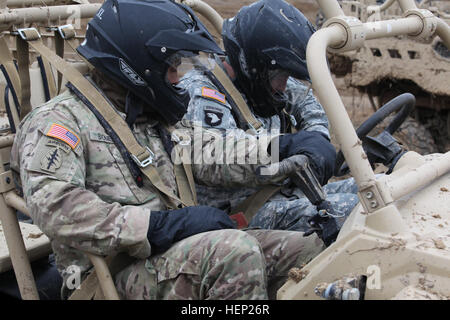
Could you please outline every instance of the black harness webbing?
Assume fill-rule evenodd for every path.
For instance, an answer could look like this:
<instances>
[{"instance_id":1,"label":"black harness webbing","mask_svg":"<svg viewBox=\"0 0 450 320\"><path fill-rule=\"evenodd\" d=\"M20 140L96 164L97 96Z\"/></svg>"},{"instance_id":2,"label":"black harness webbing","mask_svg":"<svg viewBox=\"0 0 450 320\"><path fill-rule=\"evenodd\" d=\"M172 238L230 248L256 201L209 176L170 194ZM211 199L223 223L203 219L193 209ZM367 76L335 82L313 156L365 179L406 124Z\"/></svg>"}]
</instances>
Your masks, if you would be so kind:
<instances>
[{"instance_id":1,"label":"black harness webbing","mask_svg":"<svg viewBox=\"0 0 450 320\"><path fill-rule=\"evenodd\" d=\"M48 79L43 61L41 56L39 56L36 58L39 66L42 79L43 83L44 92L45 100L46 102L50 100L51 96L50 97L50 92L48 83Z\"/></svg>"},{"instance_id":2,"label":"black harness webbing","mask_svg":"<svg viewBox=\"0 0 450 320\"><path fill-rule=\"evenodd\" d=\"M0 68L3 74L6 81L7 85L5 88L4 98L5 106L12 133L16 133L16 125L13 118L11 108L9 101L9 91L12 91L11 92L16 109L17 110L17 114L20 114L20 106L18 98L15 89L7 72L4 66L0 64Z\"/></svg>"}]
</instances>

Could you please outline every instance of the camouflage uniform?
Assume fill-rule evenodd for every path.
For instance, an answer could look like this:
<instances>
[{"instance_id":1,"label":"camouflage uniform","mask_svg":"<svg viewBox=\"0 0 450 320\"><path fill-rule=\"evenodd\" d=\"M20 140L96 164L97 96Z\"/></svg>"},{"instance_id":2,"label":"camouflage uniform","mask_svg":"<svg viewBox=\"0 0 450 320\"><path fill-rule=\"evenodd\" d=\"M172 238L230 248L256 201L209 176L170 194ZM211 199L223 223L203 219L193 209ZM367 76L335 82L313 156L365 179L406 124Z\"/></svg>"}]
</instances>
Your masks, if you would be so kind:
<instances>
[{"instance_id":1,"label":"camouflage uniform","mask_svg":"<svg viewBox=\"0 0 450 320\"><path fill-rule=\"evenodd\" d=\"M217 88L207 76L200 71L193 71L185 76L179 85L189 90L191 98L187 112L181 122L182 127L195 128L198 124L205 128L221 131L224 136L231 134L236 135L238 130L242 136L252 136L238 128L237 122L232 115L231 107L227 101L211 98L203 93L203 88L213 89L218 92ZM249 226L270 229L281 229L303 231L308 229L306 222L307 218L318 212L298 188L283 188L280 192L274 195L256 214ZM325 112L312 93L302 82L289 77L285 92L293 103L288 105L285 109L299 126L299 130L318 131L329 137L328 122ZM220 188L216 187L198 180L197 190L199 203L217 207L227 212L257 190L246 181L234 183L227 188ZM327 193L329 202L347 216L358 202L357 187L352 178L326 185L324 189ZM269 118L263 118L254 114L257 119L262 122L266 131L280 131L280 118L277 114Z\"/></svg>"},{"instance_id":2,"label":"camouflage uniform","mask_svg":"<svg viewBox=\"0 0 450 320\"><path fill-rule=\"evenodd\" d=\"M124 298L146 299L157 298L228 298L259 299L267 298L267 285L270 290L275 282L278 286L280 277L285 277L289 267L305 262L323 250L322 243L315 235L303 239L300 233L288 232L267 234L234 230L222 230L198 234L180 241L163 254L151 256L151 249L147 236L151 210L165 210L164 206L149 181L144 177L144 187L138 187L118 149L92 112L72 92L65 92L43 105L32 110L20 124L12 150L11 166L14 171L19 173L24 196L34 222L50 238L58 269L64 279L63 296L67 297L67 282L74 265L80 268L83 278L92 267L83 251L105 256L119 252L126 252L137 261L119 272L115 278L120 295ZM156 156L155 165L165 185L175 191L176 186L172 163L155 128L157 122L145 119L134 124L133 131L138 141L143 145L149 146Z\"/></svg>"}]
</instances>

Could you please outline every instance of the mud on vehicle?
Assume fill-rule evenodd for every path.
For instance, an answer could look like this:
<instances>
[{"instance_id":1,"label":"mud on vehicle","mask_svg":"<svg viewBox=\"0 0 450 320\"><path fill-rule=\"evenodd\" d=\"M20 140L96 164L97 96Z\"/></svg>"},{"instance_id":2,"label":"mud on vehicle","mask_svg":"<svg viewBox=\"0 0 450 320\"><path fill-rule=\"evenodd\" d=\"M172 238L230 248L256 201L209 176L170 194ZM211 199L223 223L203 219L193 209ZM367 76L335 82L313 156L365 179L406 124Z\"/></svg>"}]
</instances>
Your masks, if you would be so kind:
<instances>
[{"instance_id":1,"label":"mud on vehicle","mask_svg":"<svg viewBox=\"0 0 450 320\"><path fill-rule=\"evenodd\" d=\"M356 206L340 231L335 242L302 268L291 270L288 280L278 292L278 299L450 299L450 237L447 230L450 220L450 152L424 156L408 151L397 163L391 175L376 177L359 138L353 126L331 77L326 60L326 51L329 47L343 57L345 52L360 52L367 50L374 57L370 40L364 39L384 37L391 33L404 35L404 24L419 37L440 36L446 48L450 48L450 27L427 11L418 11L413 0L397 0L402 10L398 15L410 12L411 16L379 23L380 30L371 29L371 25L345 16L337 1L317 0L326 17L325 27L315 33L308 44L307 61L314 89L329 118L332 130L336 135L345 160L357 184L360 203ZM32 272L37 266L29 263L51 253L48 239L35 225L18 222L17 211L27 214L28 210L22 196L16 192L9 164L9 158L14 136L14 126L19 120L17 106L23 97L23 81L17 73L14 38L21 35L18 29L31 26L23 20L26 12L2 8L0 12L1 21L7 21L2 27L3 35L7 36L0 65L9 72L3 72L3 85L0 89L5 95L4 104L7 121L0 133L0 215L1 220L0 243L0 275L13 269L22 299L39 299L39 294ZM57 51L54 39L60 35L67 50L62 56L83 71L88 67L72 55L70 48L75 46L73 29L63 21L71 15L67 7L39 8L45 14L34 17L34 23L39 24L41 34L49 33L47 45ZM47 100L59 92L64 82L56 71L45 67L48 62L36 63L29 67L31 87L31 106ZM118 298L107 264L110 258L88 254L99 279L93 288L98 298L114 299ZM180 0L211 19L214 27L221 30L221 17L201 0ZM77 4L86 18L93 16L100 6L92 4ZM370 121L370 130L387 115L386 111L374 121ZM404 52L398 49L398 55L414 60L406 47ZM423 75L436 74L433 70L425 69ZM346 1L355 6L355 12L359 12L358 3ZM397 89L397 83L393 81L391 91ZM403 101L393 109L403 108ZM30 51L30 57L35 58L37 53ZM442 46L433 44L432 51ZM446 55L446 49L438 49ZM366 62L375 63L375 58ZM386 91L387 96L394 95Z\"/></svg>"},{"instance_id":2,"label":"mud on vehicle","mask_svg":"<svg viewBox=\"0 0 450 320\"><path fill-rule=\"evenodd\" d=\"M434 152L445 152L450 146L450 86L448 85L450 77L450 52L445 46L440 38L436 38L431 41L425 41L403 35L394 37L379 39L367 40L363 47L355 51L336 53L328 55L331 71L339 78L344 78L346 85L357 88L363 93L367 93L372 105L375 110L391 99L399 94L407 92L413 93L416 98L416 107L411 116L400 129L396 137L410 149L423 154ZM402 11L397 2L387 1L363 0L361 1L340 1L343 10L346 15L355 17L364 22L375 22L401 16ZM427 9L448 23L450 19L450 1L437 1L423 0L416 2L419 8ZM324 22L323 13L318 13L316 23L320 27Z\"/></svg>"}]
</instances>

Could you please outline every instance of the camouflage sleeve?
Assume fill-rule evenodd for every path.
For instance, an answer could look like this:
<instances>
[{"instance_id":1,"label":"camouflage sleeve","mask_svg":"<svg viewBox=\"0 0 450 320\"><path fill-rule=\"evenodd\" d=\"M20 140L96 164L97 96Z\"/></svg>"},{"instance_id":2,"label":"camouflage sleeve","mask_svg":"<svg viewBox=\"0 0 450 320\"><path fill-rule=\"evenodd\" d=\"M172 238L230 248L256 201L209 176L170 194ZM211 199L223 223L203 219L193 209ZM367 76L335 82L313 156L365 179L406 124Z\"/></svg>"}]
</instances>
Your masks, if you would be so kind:
<instances>
[{"instance_id":1,"label":"camouflage sleeve","mask_svg":"<svg viewBox=\"0 0 450 320\"><path fill-rule=\"evenodd\" d=\"M180 82L181 86L188 90L191 98L188 106L188 110L178 127L182 131L187 130L193 142L191 146L191 157L193 172L197 183L212 186L235 187L240 186L255 187L263 183L255 173L257 167L268 164L278 159L278 150L274 153L274 157L270 156L267 151L272 138L278 135L278 131L274 133L270 132L256 136L247 133L243 130L238 128L231 112L231 107L225 97L203 73L195 71L188 75ZM278 178L273 180L264 180L264 183L278 181Z\"/></svg>"},{"instance_id":2,"label":"camouflage sleeve","mask_svg":"<svg viewBox=\"0 0 450 320\"><path fill-rule=\"evenodd\" d=\"M146 237L149 222L150 210L139 206L123 206L118 203L107 203L92 191L86 189L86 163L90 158L86 153L88 141L81 131L76 120L59 108L37 112L33 112L22 124L16 137L12 152L12 164L18 166L24 196L34 222L50 238L58 239L58 242L71 247L96 254L107 255L113 252L124 251L150 255L150 248ZM63 133L64 138L54 138Z\"/></svg>"},{"instance_id":3,"label":"camouflage sleeve","mask_svg":"<svg viewBox=\"0 0 450 320\"><path fill-rule=\"evenodd\" d=\"M188 90L190 98L188 109L182 120L182 123L187 126L193 126L194 123L199 124L204 128L225 129L236 129L237 126L231 111L232 110L230 105L226 99L224 94L217 90L216 86L203 74L198 71L194 71L187 74L178 85Z\"/></svg>"},{"instance_id":4,"label":"camouflage sleeve","mask_svg":"<svg viewBox=\"0 0 450 320\"><path fill-rule=\"evenodd\" d=\"M269 133L263 134L256 136L245 133L245 131L238 129L224 130L203 128L200 124L189 128L178 127L181 132L185 131L185 135L189 135L192 142L189 147L188 157L182 157L180 161L191 160L195 180L198 183L210 186L235 187L254 187L269 183L276 183L281 181L283 177L275 177L272 179L262 179L255 173L258 167L278 161L278 152L276 143L271 143L274 137L278 136L278 132L273 134ZM178 146L173 150L172 158L176 164L177 160L175 155L177 150L181 154L182 147ZM274 154L273 158L269 153Z\"/></svg>"},{"instance_id":5,"label":"camouflage sleeve","mask_svg":"<svg viewBox=\"0 0 450 320\"><path fill-rule=\"evenodd\" d=\"M328 127L328 119L323 108L312 92L306 85L301 82L291 78L289 78L286 91L289 97L291 102L287 108L286 107L288 113L294 116L297 123L296 127L300 130L314 131L318 131L324 134L329 138L330 138Z\"/></svg>"}]
</instances>

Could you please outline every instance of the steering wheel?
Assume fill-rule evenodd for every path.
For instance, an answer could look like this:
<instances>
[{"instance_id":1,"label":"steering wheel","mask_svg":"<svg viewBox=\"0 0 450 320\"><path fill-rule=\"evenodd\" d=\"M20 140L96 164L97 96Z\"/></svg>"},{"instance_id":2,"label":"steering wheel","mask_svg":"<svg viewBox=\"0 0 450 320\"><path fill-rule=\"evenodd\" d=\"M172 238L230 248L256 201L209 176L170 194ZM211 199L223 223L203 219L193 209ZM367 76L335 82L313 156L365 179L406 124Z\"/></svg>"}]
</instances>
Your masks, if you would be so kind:
<instances>
[{"instance_id":1,"label":"steering wheel","mask_svg":"<svg viewBox=\"0 0 450 320\"><path fill-rule=\"evenodd\" d=\"M373 114L365 121L360 126L356 131L358 138L362 140L365 136L389 115L401 109L389 124L384 131L385 131L392 135L401 125L405 120L415 105L415 96L409 93L404 93L391 100L384 105ZM348 166L344 162L344 157L342 151L339 151L336 159L334 176L339 177L347 174L349 170Z\"/></svg>"}]
</instances>

